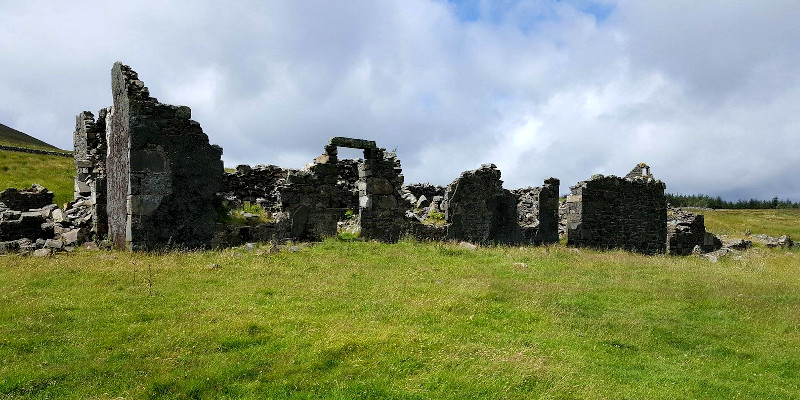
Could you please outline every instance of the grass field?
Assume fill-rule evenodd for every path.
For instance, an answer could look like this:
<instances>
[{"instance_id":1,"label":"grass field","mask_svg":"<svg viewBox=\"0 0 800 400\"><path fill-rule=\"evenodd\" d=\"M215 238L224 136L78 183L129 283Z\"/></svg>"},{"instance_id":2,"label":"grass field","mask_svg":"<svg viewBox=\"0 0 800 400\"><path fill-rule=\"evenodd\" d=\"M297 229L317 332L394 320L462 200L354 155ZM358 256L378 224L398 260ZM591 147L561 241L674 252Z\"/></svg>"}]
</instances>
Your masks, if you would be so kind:
<instances>
[{"instance_id":1,"label":"grass field","mask_svg":"<svg viewBox=\"0 0 800 400\"><path fill-rule=\"evenodd\" d=\"M723 258L718 264L694 257L644 256L615 251L600 252L563 247L491 247L470 251L454 245L407 242L391 245L331 239L295 252L272 253L235 249L217 252L150 254L82 250L48 259L0 255L0 398L450 398L637 399L711 398L800 399L800 251L759 248L748 251L741 260ZM54 190L59 204L71 199L73 170L72 159L0 151L0 187L24 187L36 182ZM800 238L800 214L797 210L703 211L709 231L742 238L745 229L774 236L788 234Z\"/></svg>"},{"instance_id":2,"label":"grass field","mask_svg":"<svg viewBox=\"0 0 800 400\"><path fill-rule=\"evenodd\" d=\"M266 253L238 250L157 255L86 251L44 259L9 256L0 258L0 397L17 398L499 398L592 399L615 398L722 398L787 399L800 397L800 252L759 249L738 260L726 259L714 264L698 258L648 257L620 252L578 251L561 246L530 248L498 247L469 251L456 246L408 242L392 245L332 240L294 252Z\"/></svg>"},{"instance_id":3,"label":"grass field","mask_svg":"<svg viewBox=\"0 0 800 400\"><path fill-rule=\"evenodd\" d=\"M775 237L783 235L789 235L796 240L800 240L800 209L780 209L776 210L703 210L698 212L704 215L707 229L716 234L738 237L744 237L744 232L748 229L754 234L765 234Z\"/></svg>"},{"instance_id":4,"label":"grass field","mask_svg":"<svg viewBox=\"0 0 800 400\"><path fill-rule=\"evenodd\" d=\"M55 156L31 154L19 152L0 150L0 192L8 187L24 188L29 187L34 183L38 183L54 192L56 204L60 206L64 203L73 199L75 168L73 158Z\"/></svg>"}]
</instances>

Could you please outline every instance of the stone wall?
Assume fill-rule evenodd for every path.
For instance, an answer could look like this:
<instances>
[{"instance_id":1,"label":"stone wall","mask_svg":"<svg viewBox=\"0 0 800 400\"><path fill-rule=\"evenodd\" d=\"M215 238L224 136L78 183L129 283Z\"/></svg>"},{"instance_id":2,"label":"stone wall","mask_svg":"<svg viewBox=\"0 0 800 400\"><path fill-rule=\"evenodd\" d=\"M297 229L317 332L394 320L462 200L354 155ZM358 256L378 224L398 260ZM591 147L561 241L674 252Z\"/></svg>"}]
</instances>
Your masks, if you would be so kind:
<instances>
[{"instance_id":1,"label":"stone wall","mask_svg":"<svg viewBox=\"0 0 800 400\"><path fill-rule=\"evenodd\" d=\"M611 176L596 175L591 180L580 182L571 188L571 193L567 198L567 245L582 246L604 249L616 248L648 254L664 253L666 249L667 226L666 201L664 194L665 186L663 182L647 178L628 179Z\"/></svg>"},{"instance_id":2,"label":"stone wall","mask_svg":"<svg viewBox=\"0 0 800 400\"><path fill-rule=\"evenodd\" d=\"M722 243L716 236L705 230L704 219L703 215L686 212L680 209L668 209L667 234L667 247L669 254L678 255L689 255L695 252L706 253L717 250L722 247Z\"/></svg>"},{"instance_id":3,"label":"stone wall","mask_svg":"<svg viewBox=\"0 0 800 400\"><path fill-rule=\"evenodd\" d=\"M112 90L114 105L111 111L107 166L109 233L116 247L137 250L147 250L170 246L193 248L206 247L212 240L217 214L213 206L214 197L221 187L223 171L220 147L211 145L197 122L192 120L190 107L162 104L149 95L149 91L131 68L118 62L112 68Z\"/></svg>"},{"instance_id":4,"label":"stone wall","mask_svg":"<svg viewBox=\"0 0 800 400\"><path fill-rule=\"evenodd\" d=\"M106 210L107 202L106 160L107 154L106 119L109 109L101 109L95 122L93 113L85 111L76 116L76 125L73 137L74 149L73 153L76 170L74 200L82 200L91 208L92 222L91 231L98 239L106 236L108 232L108 219Z\"/></svg>"},{"instance_id":5,"label":"stone wall","mask_svg":"<svg viewBox=\"0 0 800 400\"><path fill-rule=\"evenodd\" d=\"M550 178L545 181L543 186L512 190L517 200L518 224L519 222L523 242L537 244L558 242L559 216L559 191L560 181L555 178Z\"/></svg>"},{"instance_id":6,"label":"stone wall","mask_svg":"<svg viewBox=\"0 0 800 400\"><path fill-rule=\"evenodd\" d=\"M279 187L284 186L289 173L297 173L296 170L285 169L275 165L259 165L252 167L245 165L238 165L235 172L224 174L221 196L228 201L229 206L237 207L246 201L260 206L264 209L271 212L278 212L282 209L279 200ZM342 201L346 204L343 207L354 211L358 209L358 192L357 185L359 160L344 159L336 161L336 185L351 195Z\"/></svg>"},{"instance_id":7,"label":"stone wall","mask_svg":"<svg viewBox=\"0 0 800 400\"><path fill-rule=\"evenodd\" d=\"M246 165L238 165L235 172L224 174L222 190L222 195L230 202L230 206L237 207L246 201L260 206L269 211L277 211L278 201L278 187L286 182L289 170L273 165L257 165L252 168Z\"/></svg>"},{"instance_id":8,"label":"stone wall","mask_svg":"<svg viewBox=\"0 0 800 400\"><path fill-rule=\"evenodd\" d=\"M364 149L364 163L359 165L359 212L361 232L362 237L385 242L396 242L408 231L408 222L405 218L406 212L409 208L409 204L402 200L402 194L403 177L401 164L395 153L386 151L382 148L373 147Z\"/></svg>"},{"instance_id":9,"label":"stone wall","mask_svg":"<svg viewBox=\"0 0 800 400\"><path fill-rule=\"evenodd\" d=\"M0 202L7 208L12 210L25 211L32 209L37 209L53 203L54 193L36 183L29 188L20 190L15 188L8 188L0 193Z\"/></svg>"},{"instance_id":10,"label":"stone wall","mask_svg":"<svg viewBox=\"0 0 800 400\"><path fill-rule=\"evenodd\" d=\"M477 243L520 243L522 238L518 223L517 199L510 191L502 188L501 174L494 164L485 164L478 169L464 172L447 187L442 205L448 225L447 239L460 240Z\"/></svg>"}]
</instances>

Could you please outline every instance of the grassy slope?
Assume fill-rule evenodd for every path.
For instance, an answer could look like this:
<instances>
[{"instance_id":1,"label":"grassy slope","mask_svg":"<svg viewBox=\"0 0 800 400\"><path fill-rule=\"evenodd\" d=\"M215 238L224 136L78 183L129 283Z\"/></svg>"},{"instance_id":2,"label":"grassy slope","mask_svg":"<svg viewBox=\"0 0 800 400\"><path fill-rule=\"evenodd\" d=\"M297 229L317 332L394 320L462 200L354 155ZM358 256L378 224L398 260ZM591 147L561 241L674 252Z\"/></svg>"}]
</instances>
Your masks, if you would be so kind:
<instances>
[{"instance_id":1,"label":"grassy slope","mask_svg":"<svg viewBox=\"0 0 800 400\"><path fill-rule=\"evenodd\" d=\"M783 210L704 210L698 212L705 216L707 230L711 232L743 238L745 230L749 229L754 234L765 234L776 237L787 234L796 239L800 239L800 209L787 209Z\"/></svg>"},{"instance_id":2,"label":"grassy slope","mask_svg":"<svg viewBox=\"0 0 800 400\"><path fill-rule=\"evenodd\" d=\"M45 142L13 129L0 123L0 144L4 145L29 148L55 151L59 151L60 149Z\"/></svg>"},{"instance_id":3,"label":"grassy slope","mask_svg":"<svg viewBox=\"0 0 800 400\"><path fill-rule=\"evenodd\" d=\"M752 252L741 261L726 259L716 265L697 258L647 257L619 252L578 251L558 246L546 248L491 248L470 252L451 245L404 243L390 245L330 241L297 252L263 255L239 250L159 255L81 252L45 259L0 257L0 397L96 397L367 398L799 398L800 387L800 253L771 250Z\"/></svg>"},{"instance_id":4,"label":"grassy slope","mask_svg":"<svg viewBox=\"0 0 800 400\"><path fill-rule=\"evenodd\" d=\"M75 168L73 159L65 157L31 154L19 152L0 150L0 192L9 186L19 188L30 187L33 183L37 183L49 189L55 193L55 202L60 206L73 198Z\"/></svg>"}]
</instances>

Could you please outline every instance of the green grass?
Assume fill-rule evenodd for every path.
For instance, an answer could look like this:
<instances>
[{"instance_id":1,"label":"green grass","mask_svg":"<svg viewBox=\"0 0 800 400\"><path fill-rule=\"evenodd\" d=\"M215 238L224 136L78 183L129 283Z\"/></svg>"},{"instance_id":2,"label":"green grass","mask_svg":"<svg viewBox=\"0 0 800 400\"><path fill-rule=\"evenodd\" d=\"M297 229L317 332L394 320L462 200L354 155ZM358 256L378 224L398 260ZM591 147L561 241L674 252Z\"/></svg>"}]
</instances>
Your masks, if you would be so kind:
<instances>
[{"instance_id":1,"label":"green grass","mask_svg":"<svg viewBox=\"0 0 800 400\"><path fill-rule=\"evenodd\" d=\"M55 196L54 201L60 206L73 199L75 168L73 159L66 157L31 154L19 152L0 150L0 192L8 187L25 188L37 183L54 192Z\"/></svg>"},{"instance_id":2,"label":"green grass","mask_svg":"<svg viewBox=\"0 0 800 400\"><path fill-rule=\"evenodd\" d=\"M0 257L0 397L19 398L441 398L597 399L612 398L726 398L783 399L800 397L800 253L774 250L751 251L743 260L724 259L714 264L699 258L648 257L620 252L599 252L555 247L497 247L468 251L457 246L408 242L392 245L332 239L300 251L271 254L238 250L157 255L82 251L48 259Z\"/></svg>"},{"instance_id":3,"label":"green grass","mask_svg":"<svg viewBox=\"0 0 800 400\"><path fill-rule=\"evenodd\" d=\"M703 210L697 212L704 215L707 229L716 234L721 234L739 237L743 237L746 230L750 230L752 234L765 234L775 237L783 235L789 235L793 238L800 239L800 209L773 209L771 210Z\"/></svg>"}]
</instances>

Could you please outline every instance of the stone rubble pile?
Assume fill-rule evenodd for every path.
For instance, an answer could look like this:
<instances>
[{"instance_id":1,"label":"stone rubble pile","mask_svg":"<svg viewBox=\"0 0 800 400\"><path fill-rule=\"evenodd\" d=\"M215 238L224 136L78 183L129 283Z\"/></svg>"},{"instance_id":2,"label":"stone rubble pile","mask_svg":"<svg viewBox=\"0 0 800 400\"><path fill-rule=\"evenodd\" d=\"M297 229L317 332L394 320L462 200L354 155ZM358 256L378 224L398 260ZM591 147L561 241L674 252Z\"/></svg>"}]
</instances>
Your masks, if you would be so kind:
<instances>
[{"instance_id":1,"label":"stone rubble pile","mask_svg":"<svg viewBox=\"0 0 800 400\"><path fill-rule=\"evenodd\" d=\"M91 211L89 207L79 201L70 204L65 212L52 203L53 193L37 184L31 188L22 191L11 188L3 192L5 195L0 203L0 254L11 253L46 255L60 251L71 251L89 238L91 226ZM7 206L6 200L14 207ZM43 205L46 200L47 204Z\"/></svg>"},{"instance_id":2,"label":"stone rubble pile","mask_svg":"<svg viewBox=\"0 0 800 400\"><path fill-rule=\"evenodd\" d=\"M695 253L708 253L720 249L723 245L722 241L713 234L706 231L704 221L703 215L690 213L677 208L669 208L667 224L668 229L667 236L667 247L669 254L678 255L689 255Z\"/></svg>"}]
</instances>

